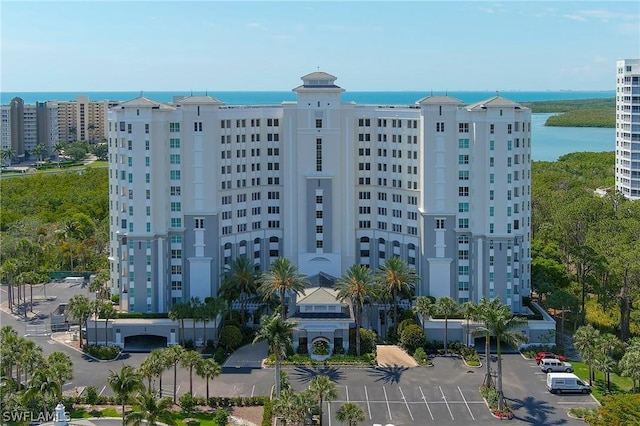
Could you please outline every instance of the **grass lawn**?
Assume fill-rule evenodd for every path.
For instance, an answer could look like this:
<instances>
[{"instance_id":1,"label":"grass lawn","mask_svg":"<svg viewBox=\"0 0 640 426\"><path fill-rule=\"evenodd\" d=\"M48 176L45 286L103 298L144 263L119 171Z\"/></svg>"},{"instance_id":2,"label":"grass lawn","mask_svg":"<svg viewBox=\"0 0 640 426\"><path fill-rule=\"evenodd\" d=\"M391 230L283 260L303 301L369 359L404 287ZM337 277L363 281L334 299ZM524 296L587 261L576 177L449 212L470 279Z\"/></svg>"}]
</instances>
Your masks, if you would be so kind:
<instances>
[{"instance_id":1,"label":"grass lawn","mask_svg":"<svg viewBox=\"0 0 640 426\"><path fill-rule=\"evenodd\" d=\"M632 380L627 377L623 377L611 372L610 377L611 385L610 383L611 393L624 393L629 392L632 388ZM595 380L592 388L594 396L601 402L602 397L608 393L607 388L606 375L601 372L597 371L595 375ZM587 364L582 362L570 361L575 371L575 374L587 383L589 380L589 370Z\"/></svg>"},{"instance_id":2,"label":"grass lawn","mask_svg":"<svg viewBox=\"0 0 640 426\"><path fill-rule=\"evenodd\" d=\"M70 412L70 417L73 419L92 418L113 417L121 417L115 408L107 408L100 410L91 408L79 407ZM216 426L217 424L214 420L215 413L201 413L197 412L190 415L180 413L176 413L175 417L177 422L178 426L188 426L184 421L184 419L195 419L199 421L200 426Z\"/></svg>"},{"instance_id":3,"label":"grass lawn","mask_svg":"<svg viewBox=\"0 0 640 426\"><path fill-rule=\"evenodd\" d=\"M214 413L193 413L192 415L178 414L176 415L176 419L178 426L184 426L188 425L183 420L189 418L195 419L199 421L200 426L215 426L218 424L214 422Z\"/></svg>"}]
</instances>

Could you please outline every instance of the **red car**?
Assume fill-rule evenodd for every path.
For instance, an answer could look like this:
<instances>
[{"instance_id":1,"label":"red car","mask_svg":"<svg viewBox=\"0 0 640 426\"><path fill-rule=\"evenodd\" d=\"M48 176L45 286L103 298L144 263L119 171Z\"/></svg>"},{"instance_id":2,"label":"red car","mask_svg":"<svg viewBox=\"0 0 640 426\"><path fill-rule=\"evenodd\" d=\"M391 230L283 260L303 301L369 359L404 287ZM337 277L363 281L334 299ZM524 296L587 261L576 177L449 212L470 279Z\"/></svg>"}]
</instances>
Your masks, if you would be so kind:
<instances>
[{"instance_id":1,"label":"red car","mask_svg":"<svg viewBox=\"0 0 640 426\"><path fill-rule=\"evenodd\" d=\"M544 359L557 359L562 362L566 361L566 359L563 355L559 355L554 353L548 352L538 352L536 356L536 364L540 364L541 360Z\"/></svg>"}]
</instances>

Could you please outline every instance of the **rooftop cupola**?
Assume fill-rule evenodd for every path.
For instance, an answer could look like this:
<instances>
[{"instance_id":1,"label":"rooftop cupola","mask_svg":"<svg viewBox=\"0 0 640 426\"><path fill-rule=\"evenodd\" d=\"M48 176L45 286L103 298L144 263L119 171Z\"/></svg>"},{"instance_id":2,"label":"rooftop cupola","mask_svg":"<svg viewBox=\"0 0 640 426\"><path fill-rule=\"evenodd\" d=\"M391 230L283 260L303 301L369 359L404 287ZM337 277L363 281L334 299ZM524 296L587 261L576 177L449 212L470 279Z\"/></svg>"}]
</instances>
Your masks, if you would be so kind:
<instances>
[{"instance_id":1,"label":"rooftop cupola","mask_svg":"<svg viewBox=\"0 0 640 426\"><path fill-rule=\"evenodd\" d=\"M303 80L303 86L306 88L320 87L324 88L331 87L339 87L335 85L337 77L321 71L317 71L306 75L300 78Z\"/></svg>"}]
</instances>

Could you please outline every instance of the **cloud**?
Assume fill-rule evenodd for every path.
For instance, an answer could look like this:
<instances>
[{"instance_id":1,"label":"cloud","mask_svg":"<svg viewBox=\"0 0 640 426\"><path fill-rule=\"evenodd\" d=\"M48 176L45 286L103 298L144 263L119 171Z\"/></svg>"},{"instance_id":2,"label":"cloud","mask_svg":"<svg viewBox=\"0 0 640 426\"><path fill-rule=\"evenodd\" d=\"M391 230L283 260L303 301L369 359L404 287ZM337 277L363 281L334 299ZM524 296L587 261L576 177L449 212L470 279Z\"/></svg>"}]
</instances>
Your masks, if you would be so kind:
<instances>
[{"instance_id":1,"label":"cloud","mask_svg":"<svg viewBox=\"0 0 640 426\"><path fill-rule=\"evenodd\" d=\"M638 20L638 15L636 14L623 13L615 12L603 9L589 9L585 10L579 10L574 13L563 15L565 18L581 22L588 22L593 20L597 20L606 23L613 21L619 21Z\"/></svg>"},{"instance_id":2,"label":"cloud","mask_svg":"<svg viewBox=\"0 0 640 426\"><path fill-rule=\"evenodd\" d=\"M261 28L261 24L256 22L251 22L246 24L246 26L249 28Z\"/></svg>"}]
</instances>

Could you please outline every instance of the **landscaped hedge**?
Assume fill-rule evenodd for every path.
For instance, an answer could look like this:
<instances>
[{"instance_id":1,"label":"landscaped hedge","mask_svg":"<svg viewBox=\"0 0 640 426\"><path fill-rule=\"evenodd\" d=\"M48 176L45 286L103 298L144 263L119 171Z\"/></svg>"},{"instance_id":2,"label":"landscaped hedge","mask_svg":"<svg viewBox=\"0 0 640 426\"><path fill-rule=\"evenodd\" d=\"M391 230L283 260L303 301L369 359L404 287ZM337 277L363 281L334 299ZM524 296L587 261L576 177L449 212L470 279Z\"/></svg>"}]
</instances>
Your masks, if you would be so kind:
<instances>
[{"instance_id":1,"label":"landscaped hedge","mask_svg":"<svg viewBox=\"0 0 640 426\"><path fill-rule=\"evenodd\" d=\"M87 347L84 351L85 353L101 360L111 360L115 359L120 352L120 348L114 345L106 346L96 345L92 345Z\"/></svg>"}]
</instances>

